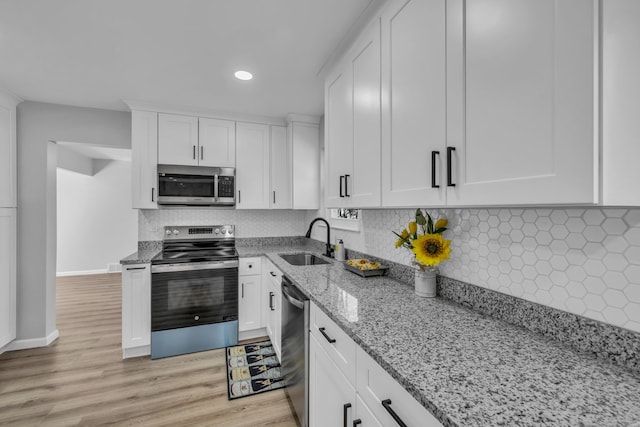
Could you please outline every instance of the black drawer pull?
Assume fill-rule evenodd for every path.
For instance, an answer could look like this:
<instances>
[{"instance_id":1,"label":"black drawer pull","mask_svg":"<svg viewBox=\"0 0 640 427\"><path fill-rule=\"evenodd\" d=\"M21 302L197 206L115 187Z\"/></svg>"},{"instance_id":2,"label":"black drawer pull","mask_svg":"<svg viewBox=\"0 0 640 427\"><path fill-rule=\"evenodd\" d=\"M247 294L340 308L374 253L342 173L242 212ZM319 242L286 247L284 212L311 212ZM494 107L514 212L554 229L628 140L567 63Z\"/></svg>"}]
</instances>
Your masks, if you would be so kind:
<instances>
[{"instance_id":1,"label":"black drawer pull","mask_svg":"<svg viewBox=\"0 0 640 427\"><path fill-rule=\"evenodd\" d=\"M343 193L343 180L345 177L343 174L341 177L340 175L339 188L339 197L345 197Z\"/></svg>"},{"instance_id":2,"label":"black drawer pull","mask_svg":"<svg viewBox=\"0 0 640 427\"><path fill-rule=\"evenodd\" d=\"M345 189L344 194L345 192L345 197L350 197L348 190L348 178L351 176L347 174L347 175L343 176L345 177Z\"/></svg>"},{"instance_id":3,"label":"black drawer pull","mask_svg":"<svg viewBox=\"0 0 640 427\"><path fill-rule=\"evenodd\" d=\"M336 341L336 340L330 337L326 334L325 329L326 328L323 327L319 328L319 330L321 333L329 343L335 343Z\"/></svg>"},{"instance_id":4,"label":"black drawer pull","mask_svg":"<svg viewBox=\"0 0 640 427\"><path fill-rule=\"evenodd\" d=\"M353 406L349 403L347 403L343 405L343 427L347 427L347 410Z\"/></svg>"},{"instance_id":5,"label":"black drawer pull","mask_svg":"<svg viewBox=\"0 0 640 427\"><path fill-rule=\"evenodd\" d=\"M447 186L451 187L455 187L455 183L452 182L452 152L455 151L455 147L447 147Z\"/></svg>"},{"instance_id":6,"label":"black drawer pull","mask_svg":"<svg viewBox=\"0 0 640 427\"><path fill-rule=\"evenodd\" d=\"M357 427L355 426L362 424L362 421L359 419L357 419L353 421L353 427Z\"/></svg>"},{"instance_id":7,"label":"black drawer pull","mask_svg":"<svg viewBox=\"0 0 640 427\"><path fill-rule=\"evenodd\" d=\"M127 271L138 270L143 270L147 268L145 267L133 267L131 268L126 268Z\"/></svg>"},{"instance_id":8,"label":"black drawer pull","mask_svg":"<svg viewBox=\"0 0 640 427\"><path fill-rule=\"evenodd\" d=\"M273 302L273 297L275 296L274 292L269 292L269 306L271 310L271 311L275 311L274 305Z\"/></svg>"},{"instance_id":9,"label":"black drawer pull","mask_svg":"<svg viewBox=\"0 0 640 427\"><path fill-rule=\"evenodd\" d=\"M392 402L391 399L386 399L382 401L381 402L383 406L400 427L407 427L407 426L391 407Z\"/></svg>"},{"instance_id":10,"label":"black drawer pull","mask_svg":"<svg viewBox=\"0 0 640 427\"><path fill-rule=\"evenodd\" d=\"M276 273L272 272L270 272L270 274L272 277L276 277L278 275Z\"/></svg>"},{"instance_id":11,"label":"black drawer pull","mask_svg":"<svg viewBox=\"0 0 640 427\"><path fill-rule=\"evenodd\" d=\"M436 157L439 156L440 152L438 151L432 151L431 154L432 171L431 172L431 188L440 188L440 187L436 182L436 175L437 177L436 170Z\"/></svg>"}]
</instances>

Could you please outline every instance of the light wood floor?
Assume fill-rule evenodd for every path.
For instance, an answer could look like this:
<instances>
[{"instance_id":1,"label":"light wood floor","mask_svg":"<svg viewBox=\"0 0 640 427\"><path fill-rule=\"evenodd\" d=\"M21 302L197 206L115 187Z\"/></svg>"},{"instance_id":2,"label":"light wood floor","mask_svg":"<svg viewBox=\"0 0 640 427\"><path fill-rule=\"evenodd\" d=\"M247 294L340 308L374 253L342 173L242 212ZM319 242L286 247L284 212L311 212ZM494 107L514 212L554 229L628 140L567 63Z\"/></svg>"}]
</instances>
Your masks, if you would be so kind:
<instances>
[{"instance_id":1,"label":"light wood floor","mask_svg":"<svg viewBox=\"0 0 640 427\"><path fill-rule=\"evenodd\" d=\"M57 325L61 336L50 347L9 352L0 355L0 426L66 426L131 425L166 426L296 426L283 389L231 401L227 399L224 350L215 350L151 361L148 357L121 360L121 297L120 274L97 275L57 278Z\"/></svg>"}]
</instances>

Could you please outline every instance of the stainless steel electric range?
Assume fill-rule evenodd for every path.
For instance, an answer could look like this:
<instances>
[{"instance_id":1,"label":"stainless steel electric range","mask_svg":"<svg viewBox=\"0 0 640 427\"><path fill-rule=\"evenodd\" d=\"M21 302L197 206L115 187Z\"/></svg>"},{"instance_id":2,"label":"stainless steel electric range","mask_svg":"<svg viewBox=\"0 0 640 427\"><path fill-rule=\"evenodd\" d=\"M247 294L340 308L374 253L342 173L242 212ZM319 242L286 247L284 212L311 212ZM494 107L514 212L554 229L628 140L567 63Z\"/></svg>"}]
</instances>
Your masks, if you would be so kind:
<instances>
[{"instance_id":1,"label":"stainless steel electric range","mask_svg":"<svg viewBox=\"0 0 640 427\"><path fill-rule=\"evenodd\" d=\"M151 312L151 359L220 348L238 344L238 256L235 246L235 228L232 224L211 226L179 226L165 227L162 256L152 261Z\"/></svg>"}]
</instances>

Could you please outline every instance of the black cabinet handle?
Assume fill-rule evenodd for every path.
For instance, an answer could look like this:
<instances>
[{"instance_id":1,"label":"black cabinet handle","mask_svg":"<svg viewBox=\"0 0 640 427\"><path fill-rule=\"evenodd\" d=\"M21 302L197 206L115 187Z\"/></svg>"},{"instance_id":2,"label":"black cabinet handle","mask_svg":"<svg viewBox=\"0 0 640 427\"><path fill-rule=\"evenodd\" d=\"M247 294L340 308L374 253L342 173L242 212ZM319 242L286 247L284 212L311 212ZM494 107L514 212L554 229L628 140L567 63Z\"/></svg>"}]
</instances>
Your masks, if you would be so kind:
<instances>
[{"instance_id":1,"label":"black cabinet handle","mask_svg":"<svg viewBox=\"0 0 640 427\"><path fill-rule=\"evenodd\" d=\"M200 160L203 160L203 146L200 146Z\"/></svg>"},{"instance_id":2,"label":"black cabinet handle","mask_svg":"<svg viewBox=\"0 0 640 427\"><path fill-rule=\"evenodd\" d=\"M244 298L244 283L242 283L241 286L241 298Z\"/></svg>"},{"instance_id":3,"label":"black cabinet handle","mask_svg":"<svg viewBox=\"0 0 640 427\"><path fill-rule=\"evenodd\" d=\"M133 267L131 268L126 268L127 271L138 270L143 270L147 268L145 267Z\"/></svg>"},{"instance_id":4,"label":"black cabinet handle","mask_svg":"<svg viewBox=\"0 0 640 427\"><path fill-rule=\"evenodd\" d=\"M431 188L440 188L440 187L436 182L436 157L439 156L440 152L438 151L432 151L431 154L431 169L432 167L431 176Z\"/></svg>"},{"instance_id":5,"label":"black cabinet handle","mask_svg":"<svg viewBox=\"0 0 640 427\"><path fill-rule=\"evenodd\" d=\"M357 427L355 426L362 424L362 421L359 419L357 419L353 421L353 427Z\"/></svg>"},{"instance_id":6,"label":"black cabinet handle","mask_svg":"<svg viewBox=\"0 0 640 427\"><path fill-rule=\"evenodd\" d=\"M273 302L273 297L275 296L274 292L269 292L269 306L271 310L271 311L275 311L274 305Z\"/></svg>"},{"instance_id":7,"label":"black cabinet handle","mask_svg":"<svg viewBox=\"0 0 640 427\"><path fill-rule=\"evenodd\" d=\"M152 188L151 197L151 201L154 202L155 200L154 201L155 195L155 188Z\"/></svg>"},{"instance_id":8,"label":"black cabinet handle","mask_svg":"<svg viewBox=\"0 0 640 427\"><path fill-rule=\"evenodd\" d=\"M342 175L340 177L339 193L339 197L345 197L343 193L343 178L346 176Z\"/></svg>"},{"instance_id":9,"label":"black cabinet handle","mask_svg":"<svg viewBox=\"0 0 640 427\"><path fill-rule=\"evenodd\" d=\"M387 399L382 401L381 402L383 406L400 427L407 427L407 426L391 407L392 402L391 399Z\"/></svg>"},{"instance_id":10,"label":"black cabinet handle","mask_svg":"<svg viewBox=\"0 0 640 427\"><path fill-rule=\"evenodd\" d=\"M347 427L347 410L353 406L349 403L347 403L343 405L343 427Z\"/></svg>"},{"instance_id":11,"label":"black cabinet handle","mask_svg":"<svg viewBox=\"0 0 640 427\"><path fill-rule=\"evenodd\" d=\"M241 202L241 192L242 191L238 190L238 204L242 203Z\"/></svg>"},{"instance_id":12,"label":"black cabinet handle","mask_svg":"<svg viewBox=\"0 0 640 427\"><path fill-rule=\"evenodd\" d=\"M347 174L347 175L343 176L345 177L345 197L350 197L350 195L348 193L348 178L351 176Z\"/></svg>"},{"instance_id":13,"label":"black cabinet handle","mask_svg":"<svg viewBox=\"0 0 640 427\"><path fill-rule=\"evenodd\" d=\"M452 182L452 152L455 151L455 147L447 147L447 186L451 187L455 187L455 183Z\"/></svg>"},{"instance_id":14,"label":"black cabinet handle","mask_svg":"<svg viewBox=\"0 0 640 427\"><path fill-rule=\"evenodd\" d=\"M195 145L191 146L193 147L193 158L195 161L196 157L196 147Z\"/></svg>"},{"instance_id":15,"label":"black cabinet handle","mask_svg":"<svg viewBox=\"0 0 640 427\"><path fill-rule=\"evenodd\" d=\"M326 334L325 329L326 328L323 327L319 328L319 330L321 333L329 343L335 343L336 341L336 340L330 337Z\"/></svg>"},{"instance_id":16,"label":"black cabinet handle","mask_svg":"<svg viewBox=\"0 0 640 427\"><path fill-rule=\"evenodd\" d=\"M276 204L276 192L274 189L273 194L273 204Z\"/></svg>"},{"instance_id":17,"label":"black cabinet handle","mask_svg":"<svg viewBox=\"0 0 640 427\"><path fill-rule=\"evenodd\" d=\"M272 271L271 270L270 274L272 277L276 277L278 275Z\"/></svg>"}]
</instances>

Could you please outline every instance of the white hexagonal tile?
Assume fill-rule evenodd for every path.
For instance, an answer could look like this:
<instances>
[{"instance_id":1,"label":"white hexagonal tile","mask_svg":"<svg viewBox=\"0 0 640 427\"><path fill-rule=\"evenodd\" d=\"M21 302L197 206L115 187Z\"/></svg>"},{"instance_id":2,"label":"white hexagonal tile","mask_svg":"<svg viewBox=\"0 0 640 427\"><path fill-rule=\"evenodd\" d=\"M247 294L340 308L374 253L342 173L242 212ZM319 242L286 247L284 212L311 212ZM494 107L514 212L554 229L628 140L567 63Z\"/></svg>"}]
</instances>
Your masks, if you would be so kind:
<instances>
[{"instance_id":1,"label":"white hexagonal tile","mask_svg":"<svg viewBox=\"0 0 640 427\"><path fill-rule=\"evenodd\" d=\"M511 217L511 214L509 210L507 209L501 209L498 213L498 218L503 222L509 221Z\"/></svg>"},{"instance_id":2,"label":"white hexagonal tile","mask_svg":"<svg viewBox=\"0 0 640 427\"><path fill-rule=\"evenodd\" d=\"M566 228L572 233L582 233L586 227L586 225L582 218L569 218L565 224Z\"/></svg>"},{"instance_id":3,"label":"white hexagonal tile","mask_svg":"<svg viewBox=\"0 0 640 427\"><path fill-rule=\"evenodd\" d=\"M563 287L568 284L569 280L566 273L561 271L552 271L550 275L551 282L555 285Z\"/></svg>"},{"instance_id":4,"label":"white hexagonal tile","mask_svg":"<svg viewBox=\"0 0 640 427\"><path fill-rule=\"evenodd\" d=\"M630 247L625 251L624 256L629 263L637 265L640 265L640 246L634 246Z\"/></svg>"},{"instance_id":5,"label":"white hexagonal tile","mask_svg":"<svg viewBox=\"0 0 640 427\"><path fill-rule=\"evenodd\" d=\"M600 209L589 209L583 214L583 218L586 224L589 225L599 225L604 221L605 217L603 213L602 213Z\"/></svg>"},{"instance_id":6,"label":"white hexagonal tile","mask_svg":"<svg viewBox=\"0 0 640 427\"><path fill-rule=\"evenodd\" d=\"M567 268L566 273L569 279L575 281L581 281L585 280L587 276L584 270L581 266L572 265Z\"/></svg>"},{"instance_id":7,"label":"white hexagonal tile","mask_svg":"<svg viewBox=\"0 0 640 427\"><path fill-rule=\"evenodd\" d=\"M632 303L630 303L625 306L624 311L630 321L636 322L640 323L640 304ZM636 331L640 330L640 329L636 329Z\"/></svg>"},{"instance_id":8,"label":"white hexagonal tile","mask_svg":"<svg viewBox=\"0 0 640 427\"><path fill-rule=\"evenodd\" d=\"M580 299L584 297L587 293L587 292L582 282L569 282L566 286L566 288L568 293L571 297L580 298Z\"/></svg>"},{"instance_id":9,"label":"white hexagonal tile","mask_svg":"<svg viewBox=\"0 0 640 427\"><path fill-rule=\"evenodd\" d=\"M528 251L532 251L536 249L538 245L536 241L533 237L525 237L522 242L522 246Z\"/></svg>"},{"instance_id":10,"label":"white hexagonal tile","mask_svg":"<svg viewBox=\"0 0 640 427\"><path fill-rule=\"evenodd\" d=\"M550 247L554 254L563 255L567 253L569 249L567 244L566 244L564 240L555 240L551 242Z\"/></svg>"},{"instance_id":11,"label":"white hexagonal tile","mask_svg":"<svg viewBox=\"0 0 640 427\"><path fill-rule=\"evenodd\" d=\"M522 245L518 243L514 243L510 246L510 250L513 256L521 257L524 252L524 249Z\"/></svg>"},{"instance_id":12,"label":"white hexagonal tile","mask_svg":"<svg viewBox=\"0 0 640 427\"><path fill-rule=\"evenodd\" d=\"M585 211L584 209L574 208L570 208L564 210L569 217L582 217Z\"/></svg>"},{"instance_id":13,"label":"white hexagonal tile","mask_svg":"<svg viewBox=\"0 0 640 427\"><path fill-rule=\"evenodd\" d=\"M527 223L522 227L522 231L524 235L528 237L532 237L535 236L538 231L538 229L535 224L531 223Z\"/></svg>"},{"instance_id":14,"label":"white hexagonal tile","mask_svg":"<svg viewBox=\"0 0 640 427\"><path fill-rule=\"evenodd\" d=\"M626 314L622 309L614 307L606 307L603 311L603 315L606 320L610 323L617 326L622 326L627 322L628 318Z\"/></svg>"},{"instance_id":15,"label":"white hexagonal tile","mask_svg":"<svg viewBox=\"0 0 640 427\"><path fill-rule=\"evenodd\" d=\"M509 260L512 256L511 253L508 248L503 247L499 249L498 254L500 260L505 261Z\"/></svg>"},{"instance_id":16,"label":"white hexagonal tile","mask_svg":"<svg viewBox=\"0 0 640 427\"><path fill-rule=\"evenodd\" d=\"M634 227L635 228L630 228L625 234L624 236L627 241L630 245L640 246L640 228Z\"/></svg>"},{"instance_id":17,"label":"white hexagonal tile","mask_svg":"<svg viewBox=\"0 0 640 427\"><path fill-rule=\"evenodd\" d=\"M551 294L554 300L560 302L564 305L564 301L566 301L568 297L568 294L566 290L563 286L554 286L550 291Z\"/></svg>"},{"instance_id":18,"label":"white hexagonal tile","mask_svg":"<svg viewBox=\"0 0 640 427\"><path fill-rule=\"evenodd\" d=\"M624 289L628 286L628 281L622 273L614 271L607 271L604 275L602 279L608 288L615 289Z\"/></svg>"},{"instance_id":19,"label":"white hexagonal tile","mask_svg":"<svg viewBox=\"0 0 640 427\"><path fill-rule=\"evenodd\" d=\"M609 235L622 235L627 231L628 227L626 223L622 219L616 218L607 218L602 225L605 233Z\"/></svg>"},{"instance_id":20,"label":"white hexagonal tile","mask_svg":"<svg viewBox=\"0 0 640 427\"><path fill-rule=\"evenodd\" d=\"M640 266L634 265L628 265L625 270L624 273L625 276L630 283L639 284L640 284Z\"/></svg>"},{"instance_id":21,"label":"white hexagonal tile","mask_svg":"<svg viewBox=\"0 0 640 427\"><path fill-rule=\"evenodd\" d=\"M525 265L522 269L522 273L525 278L531 280L538 276L537 270L534 267L529 265Z\"/></svg>"},{"instance_id":22,"label":"white hexagonal tile","mask_svg":"<svg viewBox=\"0 0 640 427\"><path fill-rule=\"evenodd\" d=\"M583 300L587 308L594 311L598 312L602 312L602 311L606 306L606 304L600 295L591 294L587 294Z\"/></svg>"},{"instance_id":23,"label":"white hexagonal tile","mask_svg":"<svg viewBox=\"0 0 640 427\"><path fill-rule=\"evenodd\" d=\"M593 277L587 277L583 282L586 290L591 294L602 294L606 290L606 286L602 279Z\"/></svg>"},{"instance_id":24,"label":"white hexagonal tile","mask_svg":"<svg viewBox=\"0 0 640 427\"><path fill-rule=\"evenodd\" d=\"M518 287L519 288L521 293L523 292L522 289L521 284L524 279L522 272L518 270L513 270L509 273L509 277L511 282L511 288L513 291L514 287ZM521 295L517 295L515 296L519 296Z\"/></svg>"},{"instance_id":25,"label":"white hexagonal tile","mask_svg":"<svg viewBox=\"0 0 640 427\"><path fill-rule=\"evenodd\" d=\"M535 267L538 272L538 274L546 276L550 275L553 270L549 262L544 260L538 260L535 265Z\"/></svg>"},{"instance_id":26,"label":"white hexagonal tile","mask_svg":"<svg viewBox=\"0 0 640 427\"><path fill-rule=\"evenodd\" d=\"M500 233L499 230L495 228L491 228L488 232L489 239L496 240L500 237Z\"/></svg>"},{"instance_id":27,"label":"white hexagonal tile","mask_svg":"<svg viewBox=\"0 0 640 427\"><path fill-rule=\"evenodd\" d=\"M508 261L512 269L516 270L520 270L523 268L524 264L523 260L519 257L510 257L509 261Z\"/></svg>"},{"instance_id":28,"label":"white hexagonal tile","mask_svg":"<svg viewBox=\"0 0 640 427\"><path fill-rule=\"evenodd\" d=\"M550 218L553 223L554 224L558 225L563 224L568 220L568 216L566 212L564 210L556 209L551 213Z\"/></svg>"},{"instance_id":29,"label":"white hexagonal tile","mask_svg":"<svg viewBox=\"0 0 640 427\"><path fill-rule=\"evenodd\" d=\"M608 218L621 218L626 214L628 210L627 209L607 208L602 210L603 214Z\"/></svg>"},{"instance_id":30,"label":"white hexagonal tile","mask_svg":"<svg viewBox=\"0 0 640 427\"><path fill-rule=\"evenodd\" d=\"M521 230L517 229L514 230L512 230L509 234L510 239L511 237L512 242L522 242L524 235Z\"/></svg>"},{"instance_id":31,"label":"white hexagonal tile","mask_svg":"<svg viewBox=\"0 0 640 427\"><path fill-rule=\"evenodd\" d=\"M503 234L508 234L510 233L512 229L511 225L507 222L501 222L498 227L498 230Z\"/></svg>"},{"instance_id":32,"label":"white hexagonal tile","mask_svg":"<svg viewBox=\"0 0 640 427\"><path fill-rule=\"evenodd\" d=\"M553 286L553 284L548 276L544 275L538 275L535 280L538 289L542 289L547 290L551 289Z\"/></svg>"},{"instance_id":33,"label":"white hexagonal tile","mask_svg":"<svg viewBox=\"0 0 640 427\"><path fill-rule=\"evenodd\" d=\"M587 307L587 309L583 314L583 316L592 319L604 322L605 320L601 312L600 311L592 310Z\"/></svg>"},{"instance_id":34,"label":"white hexagonal tile","mask_svg":"<svg viewBox=\"0 0 640 427\"><path fill-rule=\"evenodd\" d=\"M513 216L509 221L509 223L514 230L516 229L520 229L522 228L524 224L524 220L519 216Z\"/></svg>"},{"instance_id":35,"label":"white hexagonal tile","mask_svg":"<svg viewBox=\"0 0 640 427\"><path fill-rule=\"evenodd\" d=\"M573 313L575 314L582 315L586 309L586 306L583 301L579 298L569 297L571 298L568 298L565 304L568 310Z\"/></svg>"},{"instance_id":36,"label":"white hexagonal tile","mask_svg":"<svg viewBox=\"0 0 640 427\"><path fill-rule=\"evenodd\" d=\"M536 257L540 260L544 260L547 261L551 259L553 255L553 254L550 248L546 246L538 246L535 250Z\"/></svg>"},{"instance_id":37,"label":"white hexagonal tile","mask_svg":"<svg viewBox=\"0 0 640 427\"><path fill-rule=\"evenodd\" d=\"M606 238L606 234L602 227L596 226L587 226L584 231L584 235L587 241L592 242L601 242Z\"/></svg>"},{"instance_id":38,"label":"white hexagonal tile","mask_svg":"<svg viewBox=\"0 0 640 427\"><path fill-rule=\"evenodd\" d=\"M534 223L537 219L538 217L534 209L526 209L522 215L522 217L525 223Z\"/></svg>"},{"instance_id":39,"label":"white hexagonal tile","mask_svg":"<svg viewBox=\"0 0 640 427\"><path fill-rule=\"evenodd\" d=\"M569 231L566 226L562 225L555 225L551 228L550 232L554 239L560 239L560 240L564 239L569 235Z\"/></svg>"},{"instance_id":40,"label":"white hexagonal tile","mask_svg":"<svg viewBox=\"0 0 640 427\"><path fill-rule=\"evenodd\" d=\"M529 279L525 279L522 284L523 289L524 293L531 296L533 301L535 301L535 293L537 290L537 286L535 282L534 281Z\"/></svg>"},{"instance_id":41,"label":"white hexagonal tile","mask_svg":"<svg viewBox=\"0 0 640 427\"><path fill-rule=\"evenodd\" d=\"M552 228L553 224L550 218L548 217L539 217L537 222L536 223L537 228L541 230L548 231Z\"/></svg>"},{"instance_id":42,"label":"white hexagonal tile","mask_svg":"<svg viewBox=\"0 0 640 427\"><path fill-rule=\"evenodd\" d=\"M550 244L553 239L552 238L551 234L547 231L538 231L535 236L535 238L538 244L546 246Z\"/></svg>"},{"instance_id":43,"label":"white hexagonal tile","mask_svg":"<svg viewBox=\"0 0 640 427\"><path fill-rule=\"evenodd\" d=\"M603 262L608 269L621 272L624 271L628 264L627 260L623 255L615 253L608 253L603 257Z\"/></svg>"},{"instance_id":44,"label":"white hexagonal tile","mask_svg":"<svg viewBox=\"0 0 640 427\"><path fill-rule=\"evenodd\" d=\"M626 297L621 291L613 289L607 289L603 295L605 302L610 306L619 308L623 308L628 302Z\"/></svg>"},{"instance_id":45,"label":"white hexagonal tile","mask_svg":"<svg viewBox=\"0 0 640 427\"><path fill-rule=\"evenodd\" d=\"M600 277L605 273L606 269L604 265L600 260L594 259L588 259L583 266L586 273L591 276L596 276Z\"/></svg>"},{"instance_id":46,"label":"white hexagonal tile","mask_svg":"<svg viewBox=\"0 0 640 427\"><path fill-rule=\"evenodd\" d=\"M587 243L587 242L584 236L580 233L572 233L574 232L570 233L566 240L567 245L571 248L576 249L582 249Z\"/></svg>"},{"instance_id":47,"label":"white hexagonal tile","mask_svg":"<svg viewBox=\"0 0 640 427\"><path fill-rule=\"evenodd\" d=\"M607 253L603 245L599 243L587 243L582 250L583 252L588 258L601 260Z\"/></svg>"},{"instance_id":48,"label":"white hexagonal tile","mask_svg":"<svg viewBox=\"0 0 640 427\"><path fill-rule=\"evenodd\" d=\"M618 236L610 235L605 238L603 242L603 246L607 252L619 253L623 253L629 246L628 242L626 240L623 236Z\"/></svg>"},{"instance_id":49,"label":"white hexagonal tile","mask_svg":"<svg viewBox=\"0 0 640 427\"><path fill-rule=\"evenodd\" d=\"M624 220L629 226L630 227L640 227L640 209L630 209L624 216Z\"/></svg>"},{"instance_id":50,"label":"white hexagonal tile","mask_svg":"<svg viewBox=\"0 0 640 427\"><path fill-rule=\"evenodd\" d=\"M549 291L545 289L538 289L535 294L536 299L538 303L548 305L549 306L553 299Z\"/></svg>"},{"instance_id":51,"label":"white hexagonal tile","mask_svg":"<svg viewBox=\"0 0 640 427\"><path fill-rule=\"evenodd\" d=\"M566 257L558 255L553 255L550 260L550 262L555 271L565 271L569 265L567 261Z\"/></svg>"},{"instance_id":52,"label":"white hexagonal tile","mask_svg":"<svg viewBox=\"0 0 640 427\"><path fill-rule=\"evenodd\" d=\"M531 266L535 265L538 260L534 252L530 251L526 251L521 255L522 259L525 264Z\"/></svg>"},{"instance_id":53,"label":"white hexagonal tile","mask_svg":"<svg viewBox=\"0 0 640 427\"><path fill-rule=\"evenodd\" d=\"M583 251L576 249L571 249L567 252L566 256L567 260L570 264L581 266L587 261L587 257Z\"/></svg>"}]
</instances>

